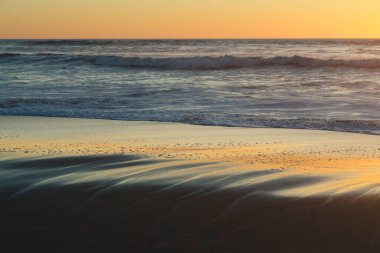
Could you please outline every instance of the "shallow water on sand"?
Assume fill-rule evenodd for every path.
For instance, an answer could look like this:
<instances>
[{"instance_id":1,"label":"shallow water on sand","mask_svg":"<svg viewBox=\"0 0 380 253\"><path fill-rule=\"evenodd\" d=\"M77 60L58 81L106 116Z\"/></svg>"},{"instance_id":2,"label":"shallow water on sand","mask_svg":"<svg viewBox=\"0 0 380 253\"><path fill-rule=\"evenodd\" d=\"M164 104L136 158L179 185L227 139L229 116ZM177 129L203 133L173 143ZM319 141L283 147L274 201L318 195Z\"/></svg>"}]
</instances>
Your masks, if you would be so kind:
<instances>
[{"instance_id":1,"label":"shallow water on sand","mask_svg":"<svg viewBox=\"0 0 380 253\"><path fill-rule=\"evenodd\" d=\"M288 197L276 195L278 191L321 183L330 179L316 176L286 176L286 172L279 170L234 171L234 165L185 161L145 159L137 156L104 155L42 158L22 158L0 161L0 214L2 218L0 232L0 249L4 252L17 252L49 250L55 252L80 251L91 252L118 251L147 252L248 252L256 251L269 252L377 252L379 248L377 230L380 224L378 213L380 207L377 195L365 195L353 192L347 194Z\"/></svg>"}]
</instances>

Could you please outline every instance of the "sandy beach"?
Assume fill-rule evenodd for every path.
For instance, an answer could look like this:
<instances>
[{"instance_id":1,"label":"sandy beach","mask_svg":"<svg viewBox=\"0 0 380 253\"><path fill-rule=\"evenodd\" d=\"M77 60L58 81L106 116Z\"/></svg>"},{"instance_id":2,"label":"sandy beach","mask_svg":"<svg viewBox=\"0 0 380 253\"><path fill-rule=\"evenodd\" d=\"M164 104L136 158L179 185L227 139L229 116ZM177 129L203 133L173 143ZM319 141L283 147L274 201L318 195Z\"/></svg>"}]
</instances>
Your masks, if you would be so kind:
<instances>
[{"instance_id":1,"label":"sandy beach","mask_svg":"<svg viewBox=\"0 0 380 253\"><path fill-rule=\"evenodd\" d=\"M380 136L327 131L260 128L234 128L137 121L119 121L59 118L0 116L0 252L36 252L42 250L53 252L81 251L114 252L380 252L379 186L380 178Z\"/></svg>"},{"instance_id":2,"label":"sandy beach","mask_svg":"<svg viewBox=\"0 0 380 253\"><path fill-rule=\"evenodd\" d=\"M210 0L194 1L154 0L81 0L54 1L50 0L0 0L0 253L306 253L380 253L380 28L380 1L370 0L357 1L255 0L248 1Z\"/></svg>"}]
</instances>

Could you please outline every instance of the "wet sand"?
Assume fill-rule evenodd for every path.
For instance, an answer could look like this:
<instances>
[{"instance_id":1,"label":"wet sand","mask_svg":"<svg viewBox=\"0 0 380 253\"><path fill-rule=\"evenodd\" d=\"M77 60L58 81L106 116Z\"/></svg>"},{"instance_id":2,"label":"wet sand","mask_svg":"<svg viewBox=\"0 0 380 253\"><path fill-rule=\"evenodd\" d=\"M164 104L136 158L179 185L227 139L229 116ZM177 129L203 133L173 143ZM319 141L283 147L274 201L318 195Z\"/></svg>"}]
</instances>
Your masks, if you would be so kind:
<instances>
[{"instance_id":1,"label":"wet sand","mask_svg":"<svg viewBox=\"0 0 380 253\"><path fill-rule=\"evenodd\" d=\"M196 126L168 123L25 117L10 117L0 116L0 252L39 252L43 250L51 252L285 252L380 252L380 201L379 197L380 175L380 136L322 131L278 129L252 129Z\"/></svg>"}]
</instances>

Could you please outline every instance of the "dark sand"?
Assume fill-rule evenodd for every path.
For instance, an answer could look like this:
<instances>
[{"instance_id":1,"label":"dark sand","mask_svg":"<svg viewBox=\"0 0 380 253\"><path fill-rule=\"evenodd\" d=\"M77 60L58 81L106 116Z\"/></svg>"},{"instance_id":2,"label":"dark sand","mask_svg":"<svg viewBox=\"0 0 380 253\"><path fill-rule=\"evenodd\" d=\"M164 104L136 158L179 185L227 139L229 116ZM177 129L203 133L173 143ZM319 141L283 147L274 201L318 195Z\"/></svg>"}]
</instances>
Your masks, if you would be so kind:
<instances>
[{"instance_id":1,"label":"dark sand","mask_svg":"<svg viewBox=\"0 0 380 253\"><path fill-rule=\"evenodd\" d=\"M205 128L194 126L193 136L210 135L210 132L220 131L226 144L216 147L204 147L210 140L195 140L187 133L185 142L200 147L192 150L194 158L183 158L183 152L190 148L180 141L165 137L175 134L170 127L169 135L163 130L159 133L151 133L139 127L141 136L134 130L128 128L128 123L120 123L125 132L133 132L132 136L122 138L127 149L120 153L119 139L115 141L114 136L126 134L118 127L107 126L112 135L100 137L87 136L88 140L74 137L87 131L80 123L87 122L89 131L105 121L41 119L14 117L0 117L2 152L0 158L0 252L380 252L380 201L378 190L380 185L377 147L379 137L373 136L316 131L288 130L267 130L272 138L278 138L275 145L270 138L267 145L255 145L267 136L254 137L258 132L253 128L250 134L252 140L238 135L247 130L235 130L215 128L204 134L196 130ZM236 160L226 161L225 154L246 154ZM51 137L60 127L68 130L59 134L62 138ZM233 138L245 140L244 144L229 143ZM49 130L42 131L38 124L50 125ZM262 156L272 154L273 159L264 160ZM142 140L144 133L149 136L149 140ZM269 148L276 152L263 153ZM141 152L129 153L132 148ZM162 130L166 125L156 124ZM24 120L27 124L23 126L18 125ZM306 136L310 136L310 140L301 140ZM99 151L93 154L95 145ZM294 165L283 168L287 163ZM226 133L235 133L226 137ZM256 164L251 163L255 157Z\"/></svg>"}]
</instances>

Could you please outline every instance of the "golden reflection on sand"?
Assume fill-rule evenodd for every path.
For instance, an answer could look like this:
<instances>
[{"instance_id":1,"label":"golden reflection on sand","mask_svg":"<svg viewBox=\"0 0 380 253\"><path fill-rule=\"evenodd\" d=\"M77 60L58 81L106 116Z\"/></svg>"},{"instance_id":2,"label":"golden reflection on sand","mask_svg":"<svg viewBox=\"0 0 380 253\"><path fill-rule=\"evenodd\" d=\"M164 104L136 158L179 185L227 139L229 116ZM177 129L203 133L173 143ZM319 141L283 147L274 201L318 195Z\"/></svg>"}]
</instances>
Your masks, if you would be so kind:
<instances>
[{"instance_id":1,"label":"golden reflection on sand","mask_svg":"<svg viewBox=\"0 0 380 253\"><path fill-rule=\"evenodd\" d=\"M228 168L218 172L220 177L227 177L237 173L267 170L278 170L283 173L268 174L254 180L249 179L227 183L222 187L238 187L244 185L280 180L284 183L291 185L292 180L316 177L324 179L298 185L294 184L290 187L282 187L278 190L271 189L272 193L280 195L305 196L324 194L340 194L362 190L367 194L378 192L378 182L380 182L380 136L307 130L265 129L252 129L194 126L178 124L143 122L123 122L117 121L13 117L2 117L1 126L1 151L9 156L45 156L112 155L116 154L123 155L137 154L148 159L167 159L171 161L179 160L179 164L188 162L217 163ZM206 176L200 167L198 172L194 170L191 178ZM188 179L181 177L181 182ZM19 124L26 121L30 124Z\"/></svg>"}]
</instances>

